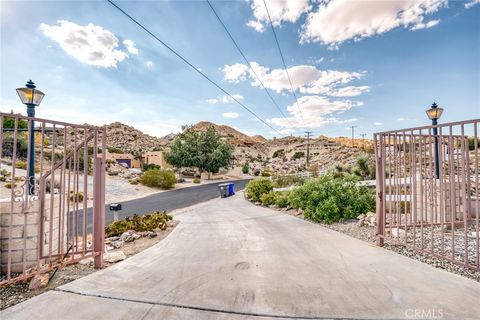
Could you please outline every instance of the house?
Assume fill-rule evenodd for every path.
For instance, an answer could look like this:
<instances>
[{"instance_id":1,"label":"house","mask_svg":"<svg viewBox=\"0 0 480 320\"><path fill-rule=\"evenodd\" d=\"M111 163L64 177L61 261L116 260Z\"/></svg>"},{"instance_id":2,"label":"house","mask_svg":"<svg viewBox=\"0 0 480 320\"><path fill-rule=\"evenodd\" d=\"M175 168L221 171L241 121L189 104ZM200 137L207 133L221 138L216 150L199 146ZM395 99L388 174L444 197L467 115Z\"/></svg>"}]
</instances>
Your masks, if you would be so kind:
<instances>
[{"instance_id":1,"label":"house","mask_svg":"<svg viewBox=\"0 0 480 320\"><path fill-rule=\"evenodd\" d=\"M172 167L165 161L164 156L164 152L162 151L147 151L149 152L145 152L142 156L142 162L145 164L154 164L159 166L162 168L167 168Z\"/></svg>"},{"instance_id":2,"label":"house","mask_svg":"<svg viewBox=\"0 0 480 320\"><path fill-rule=\"evenodd\" d=\"M136 159L135 159L133 155L128 153L111 153L107 151L106 155L106 159L109 160L113 160L120 164L123 164L127 166L127 168L140 168L141 166L140 160Z\"/></svg>"}]
</instances>

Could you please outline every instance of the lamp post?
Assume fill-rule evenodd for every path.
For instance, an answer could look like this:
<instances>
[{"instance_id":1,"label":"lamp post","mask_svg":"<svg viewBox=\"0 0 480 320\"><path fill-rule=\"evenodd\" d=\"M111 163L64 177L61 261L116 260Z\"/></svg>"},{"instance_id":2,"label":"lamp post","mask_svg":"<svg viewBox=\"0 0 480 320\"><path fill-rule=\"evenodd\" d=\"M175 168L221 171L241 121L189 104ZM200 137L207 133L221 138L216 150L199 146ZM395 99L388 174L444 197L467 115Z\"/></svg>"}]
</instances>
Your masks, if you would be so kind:
<instances>
[{"instance_id":1,"label":"lamp post","mask_svg":"<svg viewBox=\"0 0 480 320\"><path fill-rule=\"evenodd\" d=\"M434 141L435 145L434 144L435 160L435 174L437 179L439 178L440 174L439 152L438 139L438 128L436 127L438 123L438 118L439 120L444 110L443 108L439 108L435 102L434 102L431 107L430 109L426 110L427 115L432 122L433 128Z\"/></svg>"},{"instance_id":2,"label":"lamp post","mask_svg":"<svg viewBox=\"0 0 480 320\"><path fill-rule=\"evenodd\" d=\"M39 105L44 97L44 93L40 91L35 89L36 87L33 81L29 80L26 84L25 88L17 88L16 90L23 104L27 105L27 116L33 118L35 115L35 107ZM29 121L30 125L29 131L30 131L29 155L28 172L27 171L29 185L28 190L28 194L31 195L34 193L35 187L35 152L34 129L34 120L32 119Z\"/></svg>"}]
</instances>

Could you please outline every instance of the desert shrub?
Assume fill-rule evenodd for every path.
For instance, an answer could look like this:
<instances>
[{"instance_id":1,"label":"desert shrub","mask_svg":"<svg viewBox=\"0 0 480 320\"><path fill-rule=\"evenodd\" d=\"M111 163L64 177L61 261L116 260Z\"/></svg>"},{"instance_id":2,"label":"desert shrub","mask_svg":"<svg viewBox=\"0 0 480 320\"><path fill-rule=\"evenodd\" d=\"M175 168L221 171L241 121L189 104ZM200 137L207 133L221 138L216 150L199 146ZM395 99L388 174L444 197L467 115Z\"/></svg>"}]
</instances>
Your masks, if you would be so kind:
<instances>
[{"instance_id":1,"label":"desert shrub","mask_svg":"<svg viewBox=\"0 0 480 320\"><path fill-rule=\"evenodd\" d=\"M12 183L10 182L5 183L5 188L10 189L12 188ZM18 185L15 183L14 182L13 187L15 187Z\"/></svg>"},{"instance_id":2,"label":"desert shrub","mask_svg":"<svg viewBox=\"0 0 480 320\"><path fill-rule=\"evenodd\" d=\"M248 174L249 170L249 165L247 162L243 164L242 169L242 173L244 174Z\"/></svg>"},{"instance_id":3,"label":"desert shrub","mask_svg":"<svg viewBox=\"0 0 480 320\"><path fill-rule=\"evenodd\" d=\"M293 160L303 158L305 155L306 154L302 151L297 151L297 153L296 151L292 157L292 159L295 159Z\"/></svg>"},{"instance_id":4,"label":"desert shrub","mask_svg":"<svg viewBox=\"0 0 480 320\"><path fill-rule=\"evenodd\" d=\"M367 180L374 179L376 174L375 170L375 163L373 160L366 157L358 157L356 161L355 165L352 171L352 173L364 180Z\"/></svg>"},{"instance_id":5,"label":"desert shrub","mask_svg":"<svg viewBox=\"0 0 480 320\"><path fill-rule=\"evenodd\" d=\"M7 133L3 134L5 135L2 142L2 152L1 156L4 157L9 157L9 158L13 157L13 153L15 146L14 137L11 135ZM24 136L19 135L17 138L16 145L16 157L25 159L27 157L28 149L28 139L23 137Z\"/></svg>"},{"instance_id":6,"label":"desert shrub","mask_svg":"<svg viewBox=\"0 0 480 320\"><path fill-rule=\"evenodd\" d=\"M146 171L154 169L161 169L161 167L159 165L155 164L143 164L142 169L144 171Z\"/></svg>"},{"instance_id":7,"label":"desert shrub","mask_svg":"<svg viewBox=\"0 0 480 320\"><path fill-rule=\"evenodd\" d=\"M185 178L180 178L176 181L179 183L185 183L186 182Z\"/></svg>"},{"instance_id":8,"label":"desert shrub","mask_svg":"<svg viewBox=\"0 0 480 320\"><path fill-rule=\"evenodd\" d=\"M266 194L273 190L273 182L269 179L262 178L264 179L259 179L253 180L248 183L246 187L246 194L249 199L255 202L256 202L260 201L260 197L264 194Z\"/></svg>"},{"instance_id":9,"label":"desert shrub","mask_svg":"<svg viewBox=\"0 0 480 320\"><path fill-rule=\"evenodd\" d=\"M17 162L16 160L15 166L16 168L21 169L25 169L27 168L27 164L26 161L18 160Z\"/></svg>"},{"instance_id":10,"label":"desert shrub","mask_svg":"<svg viewBox=\"0 0 480 320\"><path fill-rule=\"evenodd\" d=\"M169 189L173 187L177 181L175 174L172 171L168 170L157 169L153 169L145 172L140 179L140 183L146 186L159 188L164 189Z\"/></svg>"},{"instance_id":11,"label":"desert shrub","mask_svg":"<svg viewBox=\"0 0 480 320\"><path fill-rule=\"evenodd\" d=\"M256 169L254 172L254 176L259 176L260 174L260 170Z\"/></svg>"},{"instance_id":12,"label":"desert shrub","mask_svg":"<svg viewBox=\"0 0 480 320\"><path fill-rule=\"evenodd\" d=\"M279 149L277 150L273 153L272 158L283 157L285 152L284 149Z\"/></svg>"},{"instance_id":13,"label":"desert shrub","mask_svg":"<svg viewBox=\"0 0 480 320\"><path fill-rule=\"evenodd\" d=\"M277 195L275 205L280 208L285 208L289 206L289 196L290 192L288 191L286 192L277 192Z\"/></svg>"},{"instance_id":14,"label":"desert shrub","mask_svg":"<svg viewBox=\"0 0 480 320\"><path fill-rule=\"evenodd\" d=\"M167 226L167 222L172 220L172 216L169 215L164 212L160 212L156 211L149 214L143 216L139 216L135 214L131 217L128 217L124 220L117 221L110 224L105 228L105 233L106 237L118 236L125 232L129 230L133 230L137 232L149 231L153 231L156 229L166 230Z\"/></svg>"},{"instance_id":15,"label":"desert shrub","mask_svg":"<svg viewBox=\"0 0 480 320\"><path fill-rule=\"evenodd\" d=\"M131 179L130 181L129 179L129 183L132 185L138 185L139 181L136 179Z\"/></svg>"},{"instance_id":16,"label":"desert shrub","mask_svg":"<svg viewBox=\"0 0 480 320\"><path fill-rule=\"evenodd\" d=\"M276 204L277 194L279 194L273 191L270 191L270 192L263 194L260 197L260 202L265 206L269 206L274 205Z\"/></svg>"},{"instance_id":17,"label":"desert shrub","mask_svg":"<svg viewBox=\"0 0 480 320\"><path fill-rule=\"evenodd\" d=\"M305 179L305 178L295 175L276 175L272 177L272 181L273 181L276 188L282 188L295 185L300 185L304 183Z\"/></svg>"},{"instance_id":18,"label":"desert shrub","mask_svg":"<svg viewBox=\"0 0 480 320\"><path fill-rule=\"evenodd\" d=\"M107 150L109 153L121 154L126 153L121 148L115 147L108 147Z\"/></svg>"},{"instance_id":19,"label":"desert shrub","mask_svg":"<svg viewBox=\"0 0 480 320\"><path fill-rule=\"evenodd\" d=\"M200 178L194 178L193 181L193 183L197 184L201 183L201 182Z\"/></svg>"},{"instance_id":20,"label":"desert shrub","mask_svg":"<svg viewBox=\"0 0 480 320\"><path fill-rule=\"evenodd\" d=\"M84 196L83 192L79 192L75 194L72 190L71 193L69 197L70 202L77 202L75 203L82 202L84 200Z\"/></svg>"},{"instance_id":21,"label":"desert shrub","mask_svg":"<svg viewBox=\"0 0 480 320\"><path fill-rule=\"evenodd\" d=\"M270 171L266 170L262 172L261 175L263 177L270 177L272 175Z\"/></svg>"},{"instance_id":22,"label":"desert shrub","mask_svg":"<svg viewBox=\"0 0 480 320\"><path fill-rule=\"evenodd\" d=\"M316 179L307 180L303 186L296 188L290 193L289 200L291 206L295 208L300 208L304 210L305 217L316 222L332 223L345 219L352 219L363 213L374 210L375 206L375 201L374 192L366 187L358 185L359 179L351 175L340 178L336 178L333 174L329 174Z\"/></svg>"}]
</instances>

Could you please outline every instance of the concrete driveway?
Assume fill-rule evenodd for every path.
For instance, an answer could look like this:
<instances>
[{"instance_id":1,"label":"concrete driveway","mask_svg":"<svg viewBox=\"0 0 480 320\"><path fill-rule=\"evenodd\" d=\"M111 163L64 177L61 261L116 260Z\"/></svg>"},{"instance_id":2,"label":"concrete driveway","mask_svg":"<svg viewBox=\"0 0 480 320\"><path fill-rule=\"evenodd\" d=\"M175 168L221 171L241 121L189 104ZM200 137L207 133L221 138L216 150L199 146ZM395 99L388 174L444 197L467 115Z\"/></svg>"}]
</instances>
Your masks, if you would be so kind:
<instances>
[{"instance_id":1,"label":"concrete driveway","mask_svg":"<svg viewBox=\"0 0 480 320\"><path fill-rule=\"evenodd\" d=\"M307 319L478 319L480 314L480 284L330 230L276 211L252 205L238 195L231 198L213 200L178 211L174 216L182 222L169 236L157 245L107 269L100 271L10 308L0 314L0 319L190 319L270 319L274 318Z\"/></svg>"}]
</instances>

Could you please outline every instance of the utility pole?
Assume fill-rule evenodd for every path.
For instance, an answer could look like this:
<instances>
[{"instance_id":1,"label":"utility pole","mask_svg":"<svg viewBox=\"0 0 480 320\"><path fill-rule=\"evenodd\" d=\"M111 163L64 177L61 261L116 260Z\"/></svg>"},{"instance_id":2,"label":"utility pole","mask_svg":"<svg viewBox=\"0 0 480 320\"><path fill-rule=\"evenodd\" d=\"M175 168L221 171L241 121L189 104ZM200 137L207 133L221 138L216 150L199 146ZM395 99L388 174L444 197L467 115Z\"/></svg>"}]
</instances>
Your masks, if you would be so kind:
<instances>
[{"instance_id":1,"label":"utility pole","mask_svg":"<svg viewBox=\"0 0 480 320\"><path fill-rule=\"evenodd\" d=\"M362 145L365 150L365 136L368 134L363 133L359 135L362 137Z\"/></svg>"},{"instance_id":2,"label":"utility pole","mask_svg":"<svg viewBox=\"0 0 480 320\"><path fill-rule=\"evenodd\" d=\"M309 143L310 137L312 133L311 131L306 131L305 133L307 136L307 148L306 163L307 171L309 168Z\"/></svg>"},{"instance_id":3,"label":"utility pole","mask_svg":"<svg viewBox=\"0 0 480 320\"><path fill-rule=\"evenodd\" d=\"M350 127L352 131L352 149L354 146L354 128L355 130L356 126L350 126Z\"/></svg>"}]
</instances>

